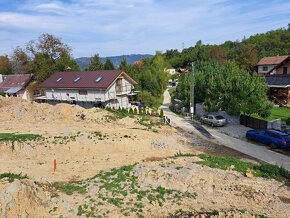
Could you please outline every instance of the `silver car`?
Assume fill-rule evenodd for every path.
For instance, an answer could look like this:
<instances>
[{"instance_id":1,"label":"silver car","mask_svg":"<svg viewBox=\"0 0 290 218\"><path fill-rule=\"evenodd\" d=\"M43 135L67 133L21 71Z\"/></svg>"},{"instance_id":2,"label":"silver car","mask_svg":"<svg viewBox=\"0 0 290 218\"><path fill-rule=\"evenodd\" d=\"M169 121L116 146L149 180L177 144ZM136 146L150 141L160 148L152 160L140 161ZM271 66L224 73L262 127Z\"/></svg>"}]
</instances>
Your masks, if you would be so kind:
<instances>
[{"instance_id":1,"label":"silver car","mask_svg":"<svg viewBox=\"0 0 290 218\"><path fill-rule=\"evenodd\" d=\"M227 121L223 116L219 115L212 115L208 114L210 115L205 115L200 118L201 122L204 123L211 125L212 127L217 126L224 126L227 122Z\"/></svg>"}]
</instances>

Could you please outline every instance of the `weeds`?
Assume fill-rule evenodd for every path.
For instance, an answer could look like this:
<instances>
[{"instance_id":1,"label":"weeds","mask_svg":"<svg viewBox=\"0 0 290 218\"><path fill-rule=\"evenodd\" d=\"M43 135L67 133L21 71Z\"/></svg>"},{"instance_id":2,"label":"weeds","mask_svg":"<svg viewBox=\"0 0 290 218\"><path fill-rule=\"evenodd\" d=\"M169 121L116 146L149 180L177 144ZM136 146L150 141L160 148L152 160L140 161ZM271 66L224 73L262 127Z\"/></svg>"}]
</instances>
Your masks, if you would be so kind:
<instances>
[{"instance_id":1,"label":"weeds","mask_svg":"<svg viewBox=\"0 0 290 218\"><path fill-rule=\"evenodd\" d=\"M196 156L202 159L204 161L199 161L195 162L196 164L205 165L212 168L216 168L226 170L230 168L232 166L234 166L233 170L240 172L244 174L250 170L253 174L254 176L259 177L274 179L278 181L286 180L289 184L290 180L290 174L285 168L270 164L263 163L259 165L248 162L243 161L233 157L213 156L215 155L199 154L198 155L192 154L184 154L180 152L174 155L174 157L191 157Z\"/></svg>"},{"instance_id":2,"label":"weeds","mask_svg":"<svg viewBox=\"0 0 290 218\"><path fill-rule=\"evenodd\" d=\"M6 173L0 174L0 180L4 178L8 178L8 182L10 183L14 181L16 179L20 180L23 179L28 179L28 177L25 173L25 175L22 175L22 173L16 174L12 173L8 172L10 173Z\"/></svg>"}]
</instances>

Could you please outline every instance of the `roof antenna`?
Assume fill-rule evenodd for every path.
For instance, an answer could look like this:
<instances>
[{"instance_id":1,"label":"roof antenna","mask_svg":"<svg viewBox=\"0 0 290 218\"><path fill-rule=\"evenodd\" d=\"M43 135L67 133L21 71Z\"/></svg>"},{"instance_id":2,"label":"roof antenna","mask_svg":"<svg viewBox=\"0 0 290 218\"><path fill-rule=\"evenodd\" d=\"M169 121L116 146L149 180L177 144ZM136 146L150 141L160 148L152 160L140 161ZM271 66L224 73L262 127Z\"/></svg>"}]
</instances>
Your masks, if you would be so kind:
<instances>
[{"instance_id":1,"label":"roof antenna","mask_svg":"<svg viewBox=\"0 0 290 218\"><path fill-rule=\"evenodd\" d=\"M68 65L67 70L68 73L69 71L70 73L71 69Z\"/></svg>"}]
</instances>

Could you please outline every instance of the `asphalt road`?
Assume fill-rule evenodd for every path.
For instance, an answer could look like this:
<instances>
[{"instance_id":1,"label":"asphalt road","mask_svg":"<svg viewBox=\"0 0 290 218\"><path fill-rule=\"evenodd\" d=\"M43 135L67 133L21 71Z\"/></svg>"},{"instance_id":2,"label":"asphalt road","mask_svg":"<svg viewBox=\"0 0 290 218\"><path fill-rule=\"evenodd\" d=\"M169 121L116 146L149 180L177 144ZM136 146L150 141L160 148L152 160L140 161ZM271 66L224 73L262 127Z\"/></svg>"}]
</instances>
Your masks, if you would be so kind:
<instances>
[{"instance_id":1,"label":"asphalt road","mask_svg":"<svg viewBox=\"0 0 290 218\"><path fill-rule=\"evenodd\" d=\"M276 164L283 167L289 171L290 171L290 157L273 151L264 146L260 146L252 143L235 138L222 133L212 128L208 128L200 125L196 122L181 117L172 112L169 107L171 100L168 90L166 90L164 94L164 100L163 105L159 108L162 108L164 112L165 116L169 118L172 126L181 128L186 131L191 133L196 134L205 139L214 142L221 144L225 146L233 149L260 160L272 164Z\"/></svg>"}]
</instances>

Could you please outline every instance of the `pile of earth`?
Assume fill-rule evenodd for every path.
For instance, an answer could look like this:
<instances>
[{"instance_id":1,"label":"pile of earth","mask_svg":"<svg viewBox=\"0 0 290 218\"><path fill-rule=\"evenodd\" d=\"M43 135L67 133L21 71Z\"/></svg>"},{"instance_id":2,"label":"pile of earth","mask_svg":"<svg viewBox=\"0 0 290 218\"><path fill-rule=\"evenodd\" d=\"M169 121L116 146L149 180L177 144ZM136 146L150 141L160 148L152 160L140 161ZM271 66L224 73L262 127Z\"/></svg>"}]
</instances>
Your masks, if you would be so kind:
<instances>
[{"instance_id":1,"label":"pile of earth","mask_svg":"<svg viewBox=\"0 0 290 218\"><path fill-rule=\"evenodd\" d=\"M157 161L150 161L142 163L104 171L89 179L69 184L57 184L53 186L41 184L36 185L26 180L12 183L1 188L0 192L2 196L0 199L2 215L17 214L32 216L38 213L45 217L74 217L78 216L87 217L123 217L127 216L134 217L196 217L200 218L215 217L287 217L290 212L289 201L289 187L273 179L257 178L249 178L238 172L231 170L222 170L196 164L202 160L198 157L179 157L177 158L169 158ZM9 186L17 187L17 191L3 201L3 193L7 193ZM29 205L24 202L31 198ZM20 205L20 196L24 203Z\"/></svg>"}]
</instances>

